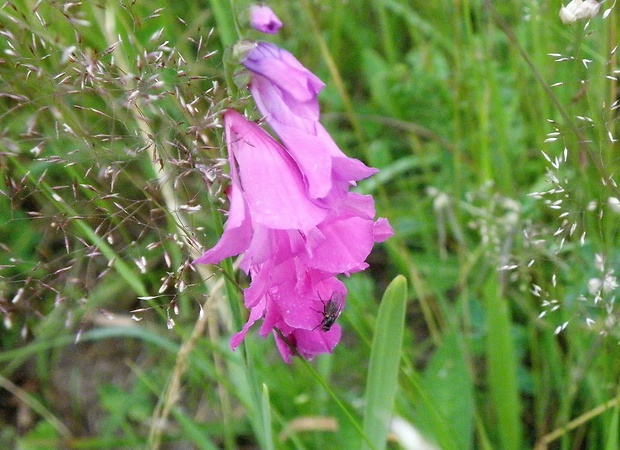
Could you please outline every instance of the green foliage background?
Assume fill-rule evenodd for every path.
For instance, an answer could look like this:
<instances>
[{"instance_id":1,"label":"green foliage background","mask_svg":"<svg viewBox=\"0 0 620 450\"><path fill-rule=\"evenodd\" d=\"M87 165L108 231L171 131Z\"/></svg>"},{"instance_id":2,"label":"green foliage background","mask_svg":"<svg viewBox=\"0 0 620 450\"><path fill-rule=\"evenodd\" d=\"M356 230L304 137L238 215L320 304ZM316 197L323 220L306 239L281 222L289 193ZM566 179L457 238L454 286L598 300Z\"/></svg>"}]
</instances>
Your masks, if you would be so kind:
<instances>
[{"instance_id":1,"label":"green foliage background","mask_svg":"<svg viewBox=\"0 0 620 450\"><path fill-rule=\"evenodd\" d=\"M614 3L604 2L597 18L565 26L558 18L559 1L275 0L269 3L286 25L277 36L262 36L243 27L246 1L98 0L72 3L18 0L0 5L0 311L5 322L0 335L0 446L4 448L411 448L397 424L414 426L429 444L442 449L619 449L620 318L615 306L618 238L617 75L618 14ZM347 278L348 302L342 315L343 339L333 354L285 365L272 343L249 332L245 346L231 353L228 340L244 320L240 290L247 282L230 261L219 267L192 267L190 261L218 240L225 217L225 159L219 115L228 106L254 111L246 92L238 91L225 71L226 49L240 38L269 40L288 50L327 84L320 97L324 123L344 152L382 170L356 189L375 196L379 216L388 217L397 234L370 255L370 269Z\"/></svg>"}]
</instances>

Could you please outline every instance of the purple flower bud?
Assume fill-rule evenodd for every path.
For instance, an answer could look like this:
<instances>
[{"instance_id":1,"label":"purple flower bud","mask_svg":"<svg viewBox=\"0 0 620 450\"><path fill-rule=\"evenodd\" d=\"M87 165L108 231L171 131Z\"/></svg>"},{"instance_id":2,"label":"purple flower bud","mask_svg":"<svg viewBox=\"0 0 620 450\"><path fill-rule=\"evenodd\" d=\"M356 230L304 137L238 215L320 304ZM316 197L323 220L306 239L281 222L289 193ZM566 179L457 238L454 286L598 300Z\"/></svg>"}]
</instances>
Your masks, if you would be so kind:
<instances>
[{"instance_id":1,"label":"purple flower bud","mask_svg":"<svg viewBox=\"0 0 620 450\"><path fill-rule=\"evenodd\" d=\"M250 23L253 28L263 33L272 34L276 34L282 26L282 22L268 6L264 4L255 4L250 6L249 12L250 14Z\"/></svg>"}]
</instances>

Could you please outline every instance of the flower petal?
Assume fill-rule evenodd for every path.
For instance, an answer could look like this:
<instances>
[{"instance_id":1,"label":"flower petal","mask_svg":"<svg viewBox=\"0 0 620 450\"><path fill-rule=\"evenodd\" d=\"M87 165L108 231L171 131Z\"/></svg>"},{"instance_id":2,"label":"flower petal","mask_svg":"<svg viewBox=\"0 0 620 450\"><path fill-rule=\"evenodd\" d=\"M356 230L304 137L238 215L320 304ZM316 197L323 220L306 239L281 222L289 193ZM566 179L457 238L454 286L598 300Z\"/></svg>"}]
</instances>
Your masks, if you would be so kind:
<instances>
[{"instance_id":1,"label":"flower petal","mask_svg":"<svg viewBox=\"0 0 620 450\"><path fill-rule=\"evenodd\" d=\"M298 329L294 331L297 350L304 358L309 360L313 359L316 355L324 353L331 353L341 338L341 328L339 324L334 324L329 331L323 331L319 329L312 331Z\"/></svg>"},{"instance_id":2,"label":"flower petal","mask_svg":"<svg viewBox=\"0 0 620 450\"><path fill-rule=\"evenodd\" d=\"M294 229L307 230L315 226L326 217L327 211L314 204L307 196L304 183L298 168L282 147L261 128L233 110L228 110L224 115L228 145L235 156L235 160L239 167L239 175L252 220L272 229Z\"/></svg>"},{"instance_id":3,"label":"flower petal","mask_svg":"<svg viewBox=\"0 0 620 450\"><path fill-rule=\"evenodd\" d=\"M345 181L349 184L369 176L378 171L365 166L361 161L345 156L319 121L319 108L317 95L323 86L322 82L304 67L289 53L271 44L258 43L248 52L242 64L254 74L248 86L259 109L300 168L308 187L309 196L315 199L326 197L332 188L332 180ZM333 171L334 160L337 160L337 171Z\"/></svg>"},{"instance_id":4,"label":"flower petal","mask_svg":"<svg viewBox=\"0 0 620 450\"><path fill-rule=\"evenodd\" d=\"M270 43L260 42L247 53L242 63L250 71L268 78L297 103L316 102L316 112L318 120L318 101L316 97L325 85L320 79L306 68L289 52Z\"/></svg>"},{"instance_id":5,"label":"flower petal","mask_svg":"<svg viewBox=\"0 0 620 450\"><path fill-rule=\"evenodd\" d=\"M241 343L244 339L251 326L259 319L264 315L266 301L263 302L252 308L250 312L250 316L248 320L241 330L232 337L230 343L231 349L236 349Z\"/></svg>"},{"instance_id":6,"label":"flower petal","mask_svg":"<svg viewBox=\"0 0 620 450\"><path fill-rule=\"evenodd\" d=\"M374 223L373 234L375 242L383 242L390 237L394 235L394 231L386 218L380 218Z\"/></svg>"},{"instance_id":7,"label":"flower petal","mask_svg":"<svg viewBox=\"0 0 620 450\"><path fill-rule=\"evenodd\" d=\"M344 220L336 220L327 224L323 224L319 227L326 239L314 250L312 257L307 260L308 266L314 268L333 273L346 273L360 271L367 267L365 260L372 249L374 242L372 221L356 217L352 217Z\"/></svg>"},{"instance_id":8,"label":"flower petal","mask_svg":"<svg viewBox=\"0 0 620 450\"><path fill-rule=\"evenodd\" d=\"M245 201L244 201L242 192L233 179L230 197L230 209L228 219L225 225L224 232L217 244L200 257L193 262L196 264L216 264L228 257L237 255L245 251L250 244L253 230Z\"/></svg>"}]
</instances>

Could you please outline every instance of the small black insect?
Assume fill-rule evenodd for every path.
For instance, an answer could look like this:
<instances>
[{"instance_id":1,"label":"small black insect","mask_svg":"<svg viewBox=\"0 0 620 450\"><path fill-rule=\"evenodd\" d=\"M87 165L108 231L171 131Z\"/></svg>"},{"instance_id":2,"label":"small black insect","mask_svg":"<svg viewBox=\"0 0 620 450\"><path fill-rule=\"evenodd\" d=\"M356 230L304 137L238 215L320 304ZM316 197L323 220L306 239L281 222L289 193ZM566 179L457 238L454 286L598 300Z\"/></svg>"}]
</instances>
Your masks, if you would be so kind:
<instances>
[{"instance_id":1,"label":"small black insect","mask_svg":"<svg viewBox=\"0 0 620 450\"><path fill-rule=\"evenodd\" d=\"M340 315L342 311L342 307L344 300L344 294L338 291L334 291L331 296L329 300L326 302L321 299L324 307L322 311L314 310L317 312L322 313L323 319L319 325L312 330L320 327L323 332L329 331L336 321Z\"/></svg>"}]
</instances>

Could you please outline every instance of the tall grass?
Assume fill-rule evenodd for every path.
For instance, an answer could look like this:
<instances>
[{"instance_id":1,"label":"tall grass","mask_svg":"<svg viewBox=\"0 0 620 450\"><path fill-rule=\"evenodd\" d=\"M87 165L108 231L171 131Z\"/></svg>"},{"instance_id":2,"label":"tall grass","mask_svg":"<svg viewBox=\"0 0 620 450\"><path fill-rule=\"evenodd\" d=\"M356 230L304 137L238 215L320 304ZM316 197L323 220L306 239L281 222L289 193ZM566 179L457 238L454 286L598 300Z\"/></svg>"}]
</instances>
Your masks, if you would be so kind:
<instances>
[{"instance_id":1,"label":"tall grass","mask_svg":"<svg viewBox=\"0 0 620 450\"><path fill-rule=\"evenodd\" d=\"M190 265L194 258L217 241L225 218L226 161L219 116L224 107L253 105L224 73L225 50L239 38L236 26L247 2L220 0L187 2L114 0L70 3L18 0L0 6L0 309L4 322L0 338L0 446L10 448L383 448L386 434L389 448L494 449L547 448L618 449L619 441L620 318L616 306L618 249L617 126L618 17L614 2L605 2L598 18L565 26L558 18L559 2L503 1L330 0L269 2L286 25L279 35L265 38L246 30L243 38L268 39L293 53L328 85L320 96L325 124L345 153L382 170L356 189L375 196L379 215L388 217L397 233L369 257L370 269L344 280L350 293L342 316L343 338L333 354L285 365L271 340L262 340L251 330L243 347L231 352L228 341L245 320L240 289L248 284L231 261L216 267Z\"/></svg>"}]
</instances>

